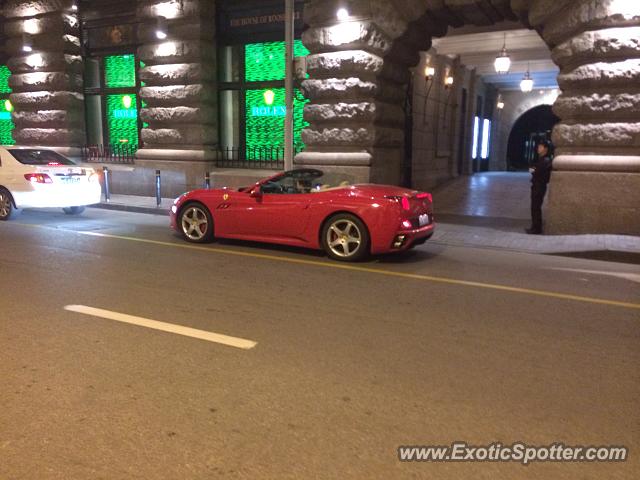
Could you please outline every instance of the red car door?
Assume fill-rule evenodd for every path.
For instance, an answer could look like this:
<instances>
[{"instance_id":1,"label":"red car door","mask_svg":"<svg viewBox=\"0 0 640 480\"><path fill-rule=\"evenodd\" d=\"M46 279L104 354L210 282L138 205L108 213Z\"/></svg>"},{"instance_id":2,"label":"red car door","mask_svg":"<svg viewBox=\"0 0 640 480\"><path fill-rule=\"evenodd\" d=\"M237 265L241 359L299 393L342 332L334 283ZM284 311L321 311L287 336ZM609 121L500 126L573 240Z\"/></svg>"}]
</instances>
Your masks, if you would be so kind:
<instances>
[{"instance_id":1,"label":"red car door","mask_svg":"<svg viewBox=\"0 0 640 480\"><path fill-rule=\"evenodd\" d=\"M251 210L250 221L256 223L251 227L257 236L268 238L294 238L301 239L309 219L309 205L311 193L288 193L284 194L272 193L264 193L262 198L256 198L256 205Z\"/></svg>"},{"instance_id":2,"label":"red car door","mask_svg":"<svg viewBox=\"0 0 640 480\"><path fill-rule=\"evenodd\" d=\"M225 235L268 240L278 238L285 239L290 238L301 239L308 223L308 210L311 194L301 193L266 193L258 197L252 197L249 193L239 192L230 192L228 199L218 206L214 213L216 229L219 235Z\"/></svg>"}]
</instances>

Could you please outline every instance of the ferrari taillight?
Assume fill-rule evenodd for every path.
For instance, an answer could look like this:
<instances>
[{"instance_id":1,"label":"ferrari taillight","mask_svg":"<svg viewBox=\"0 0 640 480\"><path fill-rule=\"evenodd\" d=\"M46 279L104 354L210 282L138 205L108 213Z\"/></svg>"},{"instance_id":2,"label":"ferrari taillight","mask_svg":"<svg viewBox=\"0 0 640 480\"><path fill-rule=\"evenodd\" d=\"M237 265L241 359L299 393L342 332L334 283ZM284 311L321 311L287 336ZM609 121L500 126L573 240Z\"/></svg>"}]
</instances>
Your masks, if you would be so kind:
<instances>
[{"instance_id":1,"label":"ferrari taillight","mask_svg":"<svg viewBox=\"0 0 640 480\"><path fill-rule=\"evenodd\" d=\"M432 195L431 193L421 192L423 193L418 193L416 197L419 199L427 199L431 204L432 202Z\"/></svg>"},{"instance_id":2,"label":"ferrari taillight","mask_svg":"<svg viewBox=\"0 0 640 480\"><path fill-rule=\"evenodd\" d=\"M403 210L408 211L410 210L410 203L408 198L403 196L394 196L390 195L385 197L386 198L397 201L401 204Z\"/></svg>"},{"instance_id":3,"label":"ferrari taillight","mask_svg":"<svg viewBox=\"0 0 640 480\"><path fill-rule=\"evenodd\" d=\"M31 182L32 183L45 184L49 184L54 182L52 180L47 174L35 173L24 174L25 179Z\"/></svg>"}]
</instances>

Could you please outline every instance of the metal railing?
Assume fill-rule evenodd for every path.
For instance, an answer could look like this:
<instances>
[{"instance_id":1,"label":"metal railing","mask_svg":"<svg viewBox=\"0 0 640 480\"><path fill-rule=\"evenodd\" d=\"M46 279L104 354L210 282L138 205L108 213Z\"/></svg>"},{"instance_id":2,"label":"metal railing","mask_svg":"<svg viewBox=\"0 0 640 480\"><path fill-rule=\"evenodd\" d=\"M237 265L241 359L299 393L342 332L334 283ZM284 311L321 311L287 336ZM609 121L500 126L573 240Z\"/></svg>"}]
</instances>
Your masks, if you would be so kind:
<instances>
[{"instance_id":1,"label":"metal railing","mask_svg":"<svg viewBox=\"0 0 640 480\"><path fill-rule=\"evenodd\" d=\"M281 170L284 168L284 147L248 147L244 149L237 147L230 147L220 148L217 155L216 166L220 168L270 169ZM294 154L301 152L304 149L296 146Z\"/></svg>"},{"instance_id":2,"label":"metal railing","mask_svg":"<svg viewBox=\"0 0 640 480\"><path fill-rule=\"evenodd\" d=\"M106 163L129 164L133 164L138 145L133 145L123 144L121 145L88 145L81 147L81 157L83 162L94 163Z\"/></svg>"}]
</instances>

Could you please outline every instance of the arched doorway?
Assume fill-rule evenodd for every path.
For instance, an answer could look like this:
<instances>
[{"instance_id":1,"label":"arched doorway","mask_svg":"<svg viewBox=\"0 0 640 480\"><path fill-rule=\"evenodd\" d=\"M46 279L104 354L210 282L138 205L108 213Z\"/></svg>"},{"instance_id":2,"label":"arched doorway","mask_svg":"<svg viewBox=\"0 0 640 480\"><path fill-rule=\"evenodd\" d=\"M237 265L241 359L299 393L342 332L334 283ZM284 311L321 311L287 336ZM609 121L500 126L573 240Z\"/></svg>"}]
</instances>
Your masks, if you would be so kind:
<instances>
[{"instance_id":1,"label":"arched doorway","mask_svg":"<svg viewBox=\"0 0 640 480\"><path fill-rule=\"evenodd\" d=\"M535 154L535 142L541 139L550 139L553 128L561 119L554 114L550 105L540 105L529 110L519 117L513 126L509 135L507 150L507 163L508 169L518 171L527 170L533 159Z\"/></svg>"}]
</instances>

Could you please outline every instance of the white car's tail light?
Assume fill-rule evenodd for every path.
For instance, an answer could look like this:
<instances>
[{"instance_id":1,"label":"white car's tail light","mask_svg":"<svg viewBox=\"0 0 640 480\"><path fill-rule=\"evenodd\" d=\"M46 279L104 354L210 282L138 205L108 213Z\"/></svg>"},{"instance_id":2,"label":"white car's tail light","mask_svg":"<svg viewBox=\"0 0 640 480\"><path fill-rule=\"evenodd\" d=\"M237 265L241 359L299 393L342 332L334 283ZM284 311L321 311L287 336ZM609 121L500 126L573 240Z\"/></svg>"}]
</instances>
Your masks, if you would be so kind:
<instances>
[{"instance_id":1,"label":"white car's tail light","mask_svg":"<svg viewBox=\"0 0 640 480\"><path fill-rule=\"evenodd\" d=\"M31 183L48 184L53 183L52 179L46 174L36 173L30 173L24 175L25 179L31 182Z\"/></svg>"},{"instance_id":2,"label":"white car's tail light","mask_svg":"<svg viewBox=\"0 0 640 480\"><path fill-rule=\"evenodd\" d=\"M91 173L88 178L88 181L94 183L99 183L100 181L100 177L99 175L95 173Z\"/></svg>"}]
</instances>

